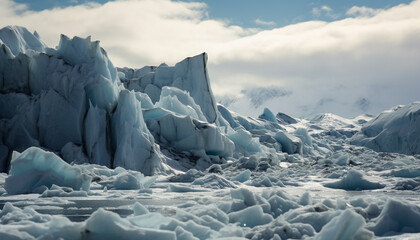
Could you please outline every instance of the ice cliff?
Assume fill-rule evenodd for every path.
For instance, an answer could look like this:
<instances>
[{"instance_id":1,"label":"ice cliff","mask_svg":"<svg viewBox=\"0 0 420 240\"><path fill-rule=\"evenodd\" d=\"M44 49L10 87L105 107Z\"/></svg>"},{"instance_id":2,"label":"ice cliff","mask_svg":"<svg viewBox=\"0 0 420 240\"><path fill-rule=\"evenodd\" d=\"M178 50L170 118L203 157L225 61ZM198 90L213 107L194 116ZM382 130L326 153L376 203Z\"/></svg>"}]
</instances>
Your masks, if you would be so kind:
<instances>
[{"instance_id":1,"label":"ice cliff","mask_svg":"<svg viewBox=\"0 0 420 240\"><path fill-rule=\"evenodd\" d=\"M174 169L185 171L193 167L203 170L215 163L222 164L240 159L237 164L252 169L267 169L270 165L286 159L290 162L302 161L301 155L306 155L318 159L338 150L351 138L350 143L369 147L375 150L415 154L419 153L419 102L381 115L367 124L368 118L349 120L330 114L319 115L310 120L296 119L280 112L276 115L267 109L257 118L245 117L217 104L213 95L207 68L207 54L203 53L196 56L187 58L173 66L162 64L158 66L148 66L138 69L114 67L105 50L100 47L99 42L86 38L61 36L57 48L49 48L41 40L37 33L33 34L23 27L9 26L0 30L0 171L9 171L13 151L22 152L31 147L36 147L53 152L67 162L97 164L112 168L120 167L140 171L144 174L169 173Z\"/></svg>"},{"instance_id":2,"label":"ice cliff","mask_svg":"<svg viewBox=\"0 0 420 240\"><path fill-rule=\"evenodd\" d=\"M0 30L0 126L0 171L8 171L13 151L21 152L30 147L39 147L56 153L68 162L99 164L112 168L121 167L140 171L147 175L170 172L172 166L183 168L185 164L178 165L174 159L188 158L187 168L196 164L206 167L216 162L220 163L233 156L236 146L227 133L227 126L221 126L222 120L219 115L211 88L206 65L208 56L204 53L184 60L172 67L162 64L157 67L145 67L141 69L115 68L98 41L91 41L90 37L85 38L61 36L59 44L55 49L47 47L36 33L33 34L23 27L9 26Z\"/></svg>"},{"instance_id":3,"label":"ice cliff","mask_svg":"<svg viewBox=\"0 0 420 240\"><path fill-rule=\"evenodd\" d=\"M165 160L144 122L139 102L134 93L123 89L115 68L97 41L76 37L70 39L62 34L58 49L46 48L39 38L21 27L6 27L0 31L0 38L2 42L0 54L0 119L2 140L0 149L1 171L8 170L10 156L13 150L22 151L32 146L41 147L57 152L64 156L76 156L68 151L80 152L79 156L85 155L88 162L113 167L121 166L128 169L141 170L146 174L151 175L157 172L164 172L169 169L165 164ZM64 159L70 163L77 159Z\"/></svg>"}]
</instances>

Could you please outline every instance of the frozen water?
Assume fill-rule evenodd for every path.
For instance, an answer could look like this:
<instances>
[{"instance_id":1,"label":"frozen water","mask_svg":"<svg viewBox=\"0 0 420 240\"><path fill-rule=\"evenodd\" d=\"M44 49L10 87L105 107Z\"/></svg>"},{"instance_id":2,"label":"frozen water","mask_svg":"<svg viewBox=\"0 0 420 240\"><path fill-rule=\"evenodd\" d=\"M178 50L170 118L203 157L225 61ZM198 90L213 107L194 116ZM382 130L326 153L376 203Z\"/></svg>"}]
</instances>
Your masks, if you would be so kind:
<instances>
[{"instance_id":1,"label":"frozen water","mask_svg":"<svg viewBox=\"0 0 420 240\"><path fill-rule=\"evenodd\" d=\"M147 94L140 92L135 92L135 95L137 99L141 104L142 109L149 109L154 107L154 105L151 100L149 96Z\"/></svg>"},{"instance_id":2,"label":"frozen water","mask_svg":"<svg viewBox=\"0 0 420 240\"><path fill-rule=\"evenodd\" d=\"M229 221L232 222L239 222L240 226L249 227L253 227L259 225L267 224L273 220L272 216L264 213L262 207L258 205L255 205L236 212L230 213L229 216Z\"/></svg>"},{"instance_id":3,"label":"frozen water","mask_svg":"<svg viewBox=\"0 0 420 240\"><path fill-rule=\"evenodd\" d=\"M370 239L373 237L373 233L365 229L364 230L365 223L364 218L351 210L346 210L338 216L333 219L326 225L322 229L313 239L324 239L339 240L362 239Z\"/></svg>"},{"instance_id":4,"label":"frozen water","mask_svg":"<svg viewBox=\"0 0 420 240\"><path fill-rule=\"evenodd\" d=\"M20 27L8 27L0 31L0 169L6 173L0 174L0 239L111 239L115 238L186 239L368 239L389 236L393 239L419 238L420 204L419 198L420 180L418 146L418 103L397 107L374 118L364 115L351 120L331 114L321 114L309 119L300 119L265 109L259 118L243 116L215 103L209 82L206 53L189 58L175 65L146 66L140 69L115 68L98 42L87 38L62 36L57 49L47 48L37 36Z\"/></svg>"},{"instance_id":5,"label":"frozen water","mask_svg":"<svg viewBox=\"0 0 420 240\"><path fill-rule=\"evenodd\" d=\"M166 110L157 108L159 109L154 109L146 110L145 115L147 126L155 137L156 140L164 147L175 149L177 151L191 151L196 155L202 156L209 155L214 155L224 157L229 157L233 155L234 145L220 130L216 125L203 122L193 118L189 115L182 116ZM204 149L204 154L198 153Z\"/></svg>"},{"instance_id":6,"label":"frozen water","mask_svg":"<svg viewBox=\"0 0 420 240\"><path fill-rule=\"evenodd\" d=\"M243 128L239 128L235 130L235 131L228 135L231 140L238 146L240 147L247 152L255 153L261 151L261 146L257 138L253 138L251 134Z\"/></svg>"},{"instance_id":7,"label":"frozen water","mask_svg":"<svg viewBox=\"0 0 420 240\"><path fill-rule=\"evenodd\" d=\"M40 39L38 35L34 33L34 34L30 33L26 28L17 26L8 26L0 29L0 43L8 47L11 52L16 56L21 52L25 52L30 49L40 52L44 52L47 47Z\"/></svg>"},{"instance_id":8,"label":"frozen water","mask_svg":"<svg viewBox=\"0 0 420 240\"><path fill-rule=\"evenodd\" d=\"M135 224L128 220L120 218L118 214L99 209L86 221L84 228L84 234L88 235L90 239L115 239L119 238L126 239L134 239L140 236L144 237L146 239L156 239L158 238L171 240L172 239L176 240L176 236L175 233L168 231L154 229L137 227Z\"/></svg>"},{"instance_id":9,"label":"frozen water","mask_svg":"<svg viewBox=\"0 0 420 240\"><path fill-rule=\"evenodd\" d=\"M9 194L30 193L35 191L42 186L50 187L54 184L61 186L71 187L75 190L81 189L85 191L89 191L91 178L82 172L79 168L69 165L53 153L45 151L36 147L32 147L21 153L14 152L11 164L9 175L5 182L5 189Z\"/></svg>"},{"instance_id":10,"label":"frozen water","mask_svg":"<svg viewBox=\"0 0 420 240\"><path fill-rule=\"evenodd\" d=\"M378 182L375 182L369 179L369 177L364 175L362 172L355 170L349 170L346 176L340 180L336 182L333 182L324 184L324 186L332 188L337 188L347 190L363 190L374 189L383 188L386 186L385 185Z\"/></svg>"},{"instance_id":11,"label":"frozen water","mask_svg":"<svg viewBox=\"0 0 420 240\"><path fill-rule=\"evenodd\" d=\"M156 107L160 107L174 112L183 115L188 115L198 120L207 121L201 110L200 106L195 103L193 98L192 98L185 92L179 89L172 87L168 87L166 86L162 88L161 95L159 101L155 105Z\"/></svg>"},{"instance_id":12,"label":"frozen water","mask_svg":"<svg viewBox=\"0 0 420 240\"><path fill-rule=\"evenodd\" d=\"M302 148L302 143L300 139L285 132L282 132L280 131L276 133L274 137L281 145L283 150L288 153L291 154L298 153L302 153L303 149Z\"/></svg>"},{"instance_id":13,"label":"frozen water","mask_svg":"<svg viewBox=\"0 0 420 240\"><path fill-rule=\"evenodd\" d=\"M273 113L267 108L264 108L263 114L259 116L259 118L264 119L271 122L277 122L277 120Z\"/></svg>"},{"instance_id":14,"label":"frozen water","mask_svg":"<svg viewBox=\"0 0 420 240\"><path fill-rule=\"evenodd\" d=\"M192 183L192 185L199 185L205 188L217 189L226 188L234 188L237 186L236 185L223 177L215 174L211 174L195 179Z\"/></svg>"},{"instance_id":15,"label":"frozen water","mask_svg":"<svg viewBox=\"0 0 420 240\"><path fill-rule=\"evenodd\" d=\"M54 197L88 197L88 195L86 191L75 191L71 188L67 187L61 187L54 184L53 184L50 189L47 189L43 192L42 193L40 197L49 197L47 198Z\"/></svg>"},{"instance_id":16,"label":"frozen water","mask_svg":"<svg viewBox=\"0 0 420 240\"><path fill-rule=\"evenodd\" d=\"M353 137L350 141L353 144L368 147L376 151L391 152L410 154L420 154L420 102L414 102L405 106L398 106L377 116L377 117L364 125L360 132Z\"/></svg>"},{"instance_id":17,"label":"frozen water","mask_svg":"<svg viewBox=\"0 0 420 240\"><path fill-rule=\"evenodd\" d=\"M377 218L373 220L375 224L368 229L374 231L375 235L379 236L388 235L395 235L401 233L416 233L420 232L420 227L418 223L420 219L420 207L407 203L407 202L390 199L388 200L380 214Z\"/></svg>"},{"instance_id":18,"label":"frozen water","mask_svg":"<svg viewBox=\"0 0 420 240\"><path fill-rule=\"evenodd\" d=\"M114 166L123 167L127 169L139 170L148 175L152 175L156 173L168 171L168 169L163 162L163 158L159 151L159 147L155 145L153 137L148 130L142 114L140 103L136 98L134 93L127 90L122 90L119 95L117 107L111 121L112 125L111 133L112 135L112 145L115 152L114 157Z\"/></svg>"},{"instance_id":19,"label":"frozen water","mask_svg":"<svg viewBox=\"0 0 420 240\"><path fill-rule=\"evenodd\" d=\"M251 171L248 169L246 170L245 170L240 173L232 178L230 179L233 181L245 182L245 181L249 180L251 175Z\"/></svg>"},{"instance_id":20,"label":"frozen water","mask_svg":"<svg viewBox=\"0 0 420 240\"><path fill-rule=\"evenodd\" d=\"M85 124L84 129L85 148L89 160L87 161L90 163L103 165L111 168L111 156L109 148L107 147L108 143L107 134L108 134L107 123L107 116L106 111L96 106L93 106L91 102L89 102L89 109L86 116L84 123Z\"/></svg>"},{"instance_id":21,"label":"frozen water","mask_svg":"<svg viewBox=\"0 0 420 240\"><path fill-rule=\"evenodd\" d=\"M160 99L162 89L166 86L170 87L174 87L187 92L193 98L195 103L199 106L207 121L211 123L216 122L217 114L216 103L211 88L207 70L207 56L206 52L190 58L187 58L172 67L163 64L158 67L147 67L137 70L125 68L117 69L125 74L126 79L124 81L125 85L130 89L137 91L144 92L150 96L151 100L155 103Z\"/></svg>"}]
</instances>

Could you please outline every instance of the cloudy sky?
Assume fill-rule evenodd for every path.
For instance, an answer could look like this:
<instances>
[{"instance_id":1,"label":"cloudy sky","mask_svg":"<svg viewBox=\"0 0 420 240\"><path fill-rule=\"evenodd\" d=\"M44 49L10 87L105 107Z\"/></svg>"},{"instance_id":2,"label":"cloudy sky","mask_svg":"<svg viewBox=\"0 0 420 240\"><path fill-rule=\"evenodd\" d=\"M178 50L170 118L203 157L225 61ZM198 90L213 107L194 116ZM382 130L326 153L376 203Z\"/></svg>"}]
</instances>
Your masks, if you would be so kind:
<instances>
[{"instance_id":1,"label":"cloudy sky","mask_svg":"<svg viewBox=\"0 0 420 240\"><path fill-rule=\"evenodd\" d=\"M75 35L83 37L91 35L93 39L99 40L115 65L138 68L147 65L158 65L163 62L172 65L186 57L205 52L209 54L209 70L213 91L220 101L243 114L255 116L262 112L263 107L267 106L274 112L281 112L300 117L323 112L330 112L347 117L353 117L362 113L375 114L399 104L406 104L420 99L420 1L393 1L389 0L363 1L359 0L339 1L327 0L323 1L247 0L208 0L200 2L192 1L151 0L97 1L70 0L66 1L49 0L25 1L0 0L0 27L8 25L22 25L32 31L36 30L51 48L58 44L59 34L63 33L71 37Z\"/></svg>"}]
</instances>

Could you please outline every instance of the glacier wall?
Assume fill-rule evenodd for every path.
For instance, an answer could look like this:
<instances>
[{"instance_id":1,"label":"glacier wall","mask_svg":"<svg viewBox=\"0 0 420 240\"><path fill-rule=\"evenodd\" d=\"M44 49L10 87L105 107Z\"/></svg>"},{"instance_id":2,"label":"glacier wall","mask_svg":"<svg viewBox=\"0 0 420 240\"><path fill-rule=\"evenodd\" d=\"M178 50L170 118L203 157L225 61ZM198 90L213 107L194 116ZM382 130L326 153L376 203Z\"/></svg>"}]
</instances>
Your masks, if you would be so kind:
<instances>
[{"instance_id":1,"label":"glacier wall","mask_svg":"<svg viewBox=\"0 0 420 240\"><path fill-rule=\"evenodd\" d=\"M2 129L1 154L1 171L7 171L12 150L22 151L32 146L45 148L62 154L70 149L64 147L70 143L82 148L81 152L86 155L89 163L96 163L111 167L121 166L129 169L140 170L147 175L168 171L165 161L146 126L141 113L140 103L134 93L124 90L115 68L97 41L91 41L90 37L85 39L77 37L70 39L62 34L58 49L46 48L37 36L30 34L26 29L19 27L8 27L1 30L0 73L0 116ZM76 159L65 159L70 162Z\"/></svg>"},{"instance_id":2,"label":"glacier wall","mask_svg":"<svg viewBox=\"0 0 420 240\"><path fill-rule=\"evenodd\" d=\"M196 56L187 58L171 67L164 64L157 66L147 66L140 69L116 68L109 59L105 50L100 47L99 41L92 41L90 37L84 38L77 37L71 38L61 35L59 44L55 49L49 48L41 41L39 35L31 33L23 27L10 26L0 30L0 171L8 171L11 157L13 151L23 152L30 147L38 147L54 152L67 162L99 164L112 168L120 167L139 171L147 175L172 172L173 168L184 170L196 166L203 170L214 163L225 163L232 157L238 159L242 157L264 158L274 162L284 157L283 151L290 155L309 153L310 146L304 146L305 142L282 126L283 121L267 109L259 119L245 117L230 111L222 106L217 106L210 84L207 68L207 54L203 53Z\"/></svg>"},{"instance_id":3,"label":"glacier wall","mask_svg":"<svg viewBox=\"0 0 420 240\"><path fill-rule=\"evenodd\" d=\"M9 26L0 30L0 171L8 171L13 150L22 152L30 147L39 147L56 153L68 162L100 164L111 168L122 167L140 171L147 175L170 172L171 168L166 164L169 157L173 157L173 153L189 152L191 156L207 158L208 164L233 156L235 145L221 130L217 124L218 114L207 71L207 57L205 53L184 60L172 67L163 64L158 67L145 67L141 69L115 68L104 50L100 47L99 42L86 38L61 36L59 44L56 49L47 47L36 33L33 34L23 27ZM165 148L166 155L162 154L161 146Z\"/></svg>"}]
</instances>

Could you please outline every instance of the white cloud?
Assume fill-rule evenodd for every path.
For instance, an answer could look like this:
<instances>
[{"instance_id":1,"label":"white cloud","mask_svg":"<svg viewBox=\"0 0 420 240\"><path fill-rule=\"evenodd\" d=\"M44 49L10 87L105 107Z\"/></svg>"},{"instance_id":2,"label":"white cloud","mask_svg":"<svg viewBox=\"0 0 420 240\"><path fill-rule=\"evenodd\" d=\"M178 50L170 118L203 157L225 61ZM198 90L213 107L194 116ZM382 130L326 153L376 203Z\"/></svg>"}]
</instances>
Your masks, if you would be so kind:
<instances>
[{"instance_id":1,"label":"white cloud","mask_svg":"<svg viewBox=\"0 0 420 240\"><path fill-rule=\"evenodd\" d=\"M315 7L312 9L312 13L314 17L318 18L322 16L324 16L328 17L332 19L336 19L340 16L338 14L334 13L334 10L330 7L326 5L319 7Z\"/></svg>"},{"instance_id":2,"label":"white cloud","mask_svg":"<svg viewBox=\"0 0 420 240\"><path fill-rule=\"evenodd\" d=\"M32 30L37 30L47 44L54 46L58 43L60 32L70 36L78 35L84 37L91 35L93 39L101 40L101 45L106 49L118 65L124 65L139 66L147 64L158 64L162 61L174 63L186 56L195 54L205 51L209 51L217 46L247 33L247 31L239 27L227 26L224 22L206 19L206 5L199 3L172 2L168 0L132 0L109 2L103 5L89 3L63 8L56 8L39 12L26 11L19 14L14 11L14 6L10 0L0 0L1 6L5 3L10 6L8 10L1 8L10 13L8 17L0 16L0 22L4 24L23 25Z\"/></svg>"},{"instance_id":3,"label":"white cloud","mask_svg":"<svg viewBox=\"0 0 420 240\"><path fill-rule=\"evenodd\" d=\"M346 15L350 16L359 17L370 17L374 16L384 10L370 8L363 6L362 7L358 6L354 6L347 10Z\"/></svg>"},{"instance_id":4,"label":"white cloud","mask_svg":"<svg viewBox=\"0 0 420 240\"><path fill-rule=\"evenodd\" d=\"M266 21L262 20L259 18L258 17L255 21L256 24L264 26L274 26L277 24L273 21Z\"/></svg>"},{"instance_id":5,"label":"white cloud","mask_svg":"<svg viewBox=\"0 0 420 240\"><path fill-rule=\"evenodd\" d=\"M125 0L108 3L104 5L94 4L86 4L37 12L27 10L24 5L14 3L9 0L0 0L0 23L7 25L22 25L33 31L37 30L46 43L53 47L57 44L60 33L82 36L92 35L93 39L101 40L101 44L107 51L112 61L118 66L141 67L145 65L157 65L163 62L173 64L182 59L205 51L209 53L209 72L215 94L239 94L242 89L257 86L277 86L292 92L290 95L270 100L267 104L274 112L281 111L297 116L324 111L334 112L346 116L357 114L366 110L376 113L397 104L405 104L418 99L418 89L420 89L420 70L418 66L420 56L420 0L384 10L363 18L348 18L330 23L318 21L311 21L268 30L247 29L207 17L206 5L199 3L172 2L168 0ZM369 104L363 109L356 104L365 98Z\"/></svg>"},{"instance_id":6,"label":"white cloud","mask_svg":"<svg viewBox=\"0 0 420 240\"><path fill-rule=\"evenodd\" d=\"M312 9L312 13L314 17L320 17L321 15L321 9L317 7L315 7Z\"/></svg>"}]
</instances>

